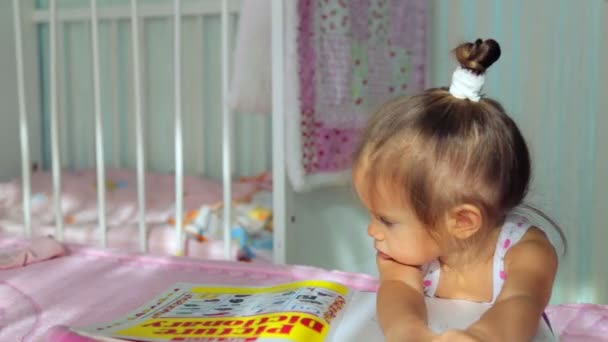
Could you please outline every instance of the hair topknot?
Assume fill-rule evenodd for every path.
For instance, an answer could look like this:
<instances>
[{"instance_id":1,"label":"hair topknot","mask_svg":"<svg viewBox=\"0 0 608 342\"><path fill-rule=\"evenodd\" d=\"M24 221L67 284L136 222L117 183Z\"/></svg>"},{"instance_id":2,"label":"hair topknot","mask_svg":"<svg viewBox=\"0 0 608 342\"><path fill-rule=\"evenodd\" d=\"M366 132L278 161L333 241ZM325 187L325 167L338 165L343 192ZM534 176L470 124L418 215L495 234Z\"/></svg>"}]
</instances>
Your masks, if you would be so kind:
<instances>
[{"instance_id":1,"label":"hair topknot","mask_svg":"<svg viewBox=\"0 0 608 342\"><path fill-rule=\"evenodd\" d=\"M473 43L469 42L461 44L453 50L458 62L462 68L469 70L477 74L483 74L492 64L498 60L501 54L500 44L492 39L488 39L484 41L478 39Z\"/></svg>"}]
</instances>

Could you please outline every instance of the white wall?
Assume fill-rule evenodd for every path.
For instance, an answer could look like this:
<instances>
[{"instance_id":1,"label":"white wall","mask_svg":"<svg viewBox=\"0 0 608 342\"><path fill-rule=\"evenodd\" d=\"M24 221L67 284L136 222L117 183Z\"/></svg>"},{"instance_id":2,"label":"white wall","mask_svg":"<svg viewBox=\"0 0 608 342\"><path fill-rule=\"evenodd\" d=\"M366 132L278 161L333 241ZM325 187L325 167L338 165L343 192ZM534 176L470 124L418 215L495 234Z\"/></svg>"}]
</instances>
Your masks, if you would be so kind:
<instances>
[{"instance_id":1,"label":"white wall","mask_svg":"<svg viewBox=\"0 0 608 342\"><path fill-rule=\"evenodd\" d=\"M288 222L291 217L295 217L295 221L288 226L286 239L287 249L287 262L292 263L312 265L332 269L376 274L375 255L371 240L367 235L368 212L360 205L353 188L347 187L342 188L330 188L302 194L289 193Z\"/></svg>"},{"instance_id":2,"label":"white wall","mask_svg":"<svg viewBox=\"0 0 608 342\"><path fill-rule=\"evenodd\" d=\"M0 2L0 42L1 46L0 51L0 181L7 180L21 174L21 163L19 139L19 126L16 75L16 64L14 44L13 15L12 1L4 0ZM32 38L35 31L34 25L26 25L23 30L24 37L29 39L24 46L26 62L30 68L26 72L27 83L29 91L27 95L27 108L29 113L30 128L29 132L31 136L30 143L32 158L32 162L38 161L39 157L40 144L38 126L39 128L39 116L38 111L36 79L37 56L35 46L35 42ZM32 5L34 1L21 1L25 12L28 6Z\"/></svg>"}]
</instances>

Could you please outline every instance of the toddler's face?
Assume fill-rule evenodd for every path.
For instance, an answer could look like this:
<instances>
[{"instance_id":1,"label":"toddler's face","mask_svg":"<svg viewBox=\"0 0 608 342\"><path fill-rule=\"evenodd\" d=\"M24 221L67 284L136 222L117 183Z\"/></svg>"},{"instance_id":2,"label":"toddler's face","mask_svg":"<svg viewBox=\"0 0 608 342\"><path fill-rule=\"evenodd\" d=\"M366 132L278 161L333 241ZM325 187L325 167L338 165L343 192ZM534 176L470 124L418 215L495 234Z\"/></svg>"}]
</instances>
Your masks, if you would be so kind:
<instances>
[{"instance_id":1,"label":"toddler's face","mask_svg":"<svg viewBox=\"0 0 608 342\"><path fill-rule=\"evenodd\" d=\"M368 227L368 233L372 238L379 257L392 259L399 263L416 266L423 265L439 257L441 249L436 239L431 235L430 231L416 216L412 209L396 196L391 196L390 191L378 191L373 200L360 191L361 187L357 186L357 181L355 181L359 196L371 215L371 221Z\"/></svg>"}]
</instances>

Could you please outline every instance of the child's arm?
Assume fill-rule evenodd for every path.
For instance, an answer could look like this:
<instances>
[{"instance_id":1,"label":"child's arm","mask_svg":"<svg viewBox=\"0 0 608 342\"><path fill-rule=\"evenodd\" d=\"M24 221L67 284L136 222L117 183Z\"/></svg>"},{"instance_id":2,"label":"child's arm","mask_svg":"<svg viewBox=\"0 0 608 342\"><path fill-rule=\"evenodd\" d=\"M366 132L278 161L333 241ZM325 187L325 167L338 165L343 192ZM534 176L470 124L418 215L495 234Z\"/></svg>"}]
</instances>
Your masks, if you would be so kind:
<instances>
[{"instance_id":1,"label":"child's arm","mask_svg":"<svg viewBox=\"0 0 608 342\"><path fill-rule=\"evenodd\" d=\"M379 258L377 260L380 276L380 286L377 298L377 312L379 321L387 341L429 341L433 335L427 325L427 313L423 296L421 271L413 266L403 265L393 261Z\"/></svg>"},{"instance_id":2,"label":"child's arm","mask_svg":"<svg viewBox=\"0 0 608 342\"><path fill-rule=\"evenodd\" d=\"M470 327L469 332L484 341L530 341L536 333L543 312L550 299L554 280L557 270L558 261L554 248L543 233L536 228L528 232L523 240L511 249L505 257L505 269L507 276L504 286L494 305L483 315L479 321Z\"/></svg>"}]
</instances>

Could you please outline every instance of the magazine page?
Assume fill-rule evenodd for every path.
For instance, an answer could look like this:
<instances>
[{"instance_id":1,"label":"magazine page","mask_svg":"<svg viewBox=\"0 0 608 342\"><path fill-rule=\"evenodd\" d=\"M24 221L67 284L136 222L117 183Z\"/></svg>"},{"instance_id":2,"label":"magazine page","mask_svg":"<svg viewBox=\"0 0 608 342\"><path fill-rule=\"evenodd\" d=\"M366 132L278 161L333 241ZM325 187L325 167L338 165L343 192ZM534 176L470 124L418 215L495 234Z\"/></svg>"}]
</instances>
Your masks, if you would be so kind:
<instances>
[{"instance_id":1,"label":"magazine page","mask_svg":"<svg viewBox=\"0 0 608 342\"><path fill-rule=\"evenodd\" d=\"M201 342L222 341L308 341L313 342L329 340L341 318L346 304L351 296L351 291L345 286L332 282L317 280L310 280L263 287L236 287L178 283L127 316L105 324L74 330L78 333L89 336L135 340L140 341L193 341Z\"/></svg>"}]
</instances>

